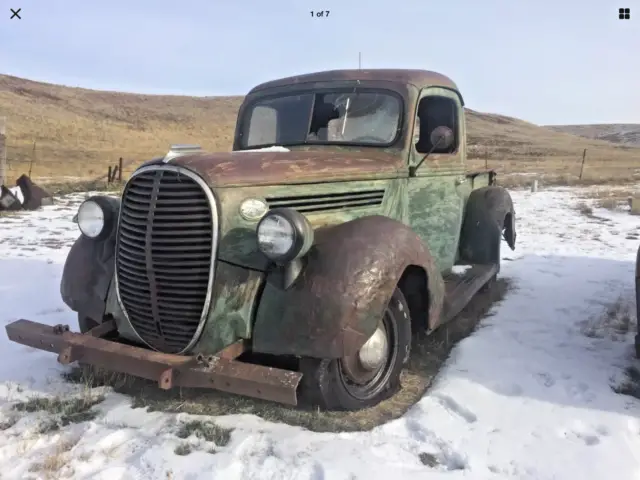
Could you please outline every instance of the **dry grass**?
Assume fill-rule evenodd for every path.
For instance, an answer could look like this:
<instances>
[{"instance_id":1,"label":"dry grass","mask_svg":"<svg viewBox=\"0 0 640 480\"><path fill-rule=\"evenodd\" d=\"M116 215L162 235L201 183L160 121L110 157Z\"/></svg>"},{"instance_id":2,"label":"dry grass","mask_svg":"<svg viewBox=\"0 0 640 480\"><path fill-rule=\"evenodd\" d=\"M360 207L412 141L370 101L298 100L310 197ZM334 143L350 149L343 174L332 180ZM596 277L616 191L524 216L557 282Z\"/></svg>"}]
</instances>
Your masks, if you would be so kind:
<instances>
[{"instance_id":1,"label":"dry grass","mask_svg":"<svg viewBox=\"0 0 640 480\"><path fill-rule=\"evenodd\" d=\"M589 319L582 324L581 330L583 334L591 338L610 338L613 340L625 341L627 334L635 331L635 306L634 302L628 302L626 298L620 297L613 303L606 308L602 314Z\"/></svg>"},{"instance_id":2,"label":"dry grass","mask_svg":"<svg viewBox=\"0 0 640 480\"><path fill-rule=\"evenodd\" d=\"M176 435L180 438L185 439L193 435L203 439L208 442L212 442L219 447L224 447L229 443L232 431L233 430L221 427L211 422L195 421L186 422L182 424Z\"/></svg>"},{"instance_id":3,"label":"dry grass","mask_svg":"<svg viewBox=\"0 0 640 480\"><path fill-rule=\"evenodd\" d=\"M65 439L61 438L56 444L52 452L45 457L43 461L32 465L29 469L30 472L41 474L38 478L50 480L62 478L62 470L69 462L69 453L78 442L78 439Z\"/></svg>"},{"instance_id":4,"label":"dry grass","mask_svg":"<svg viewBox=\"0 0 640 480\"><path fill-rule=\"evenodd\" d=\"M13 407L14 411L30 413L42 411L51 414L41 421L38 429L39 433L46 433L56 431L63 427L73 423L78 423L94 419L98 412L91 408L104 400L104 396L100 395L94 395L90 388L85 388L81 395L68 398L54 397L33 397L26 401L16 403Z\"/></svg>"},{"instance_id":5,"label":"dry grass","mask_svg":"<svg viewBox=\"0 0 640 480\"><path fill-rule=\"evenodd\" d=\"M631 198L640 196L640 185L636 184L634 185L614 185L594 187L589 189L582 194L583 198L592 200L596 207L614 210L630 206Z\"/></svg>"},{"instance_id":6,"label":"dry grass","mask_svg":"<svg viewBox=\"0 0 640 480\"><path fill-rule=\"evenodd\" d=\"M635 302L626 296L621 296L600 314L586 320L581 325L581 334L594 339L607 339L618 342L626 342L637 333L636 309ZM630 396L640 399L640 365L636 360L632 360L632 364L626 368L622 379L610 387L617 393Z\"/></svg>"},{"instance_id":7,"label":"dry grass","mask_svg":"<svg viewBox=\"0 0 640 480\"><path fill-rule=\"evenodd\" d=\"M631 366L626 369L625 374L625 380L620 384L616 386L612 387L615 392L619 394L626 395L633 397L640 400L640 369L635 366Z\"/></svg>"},{"instance_id":8,"label":"dry grass","mask_svg":"<svg viewBox=\"0 0 640 480\"><path fill-rule=\"evenodd\" d=\"M177 438L185 439L194 436L207 442L215 444L214 446L208 449L207 452L213 454L217 453L216 449L226 446L231 439L232 429L221 427L210 421L193 420L182 424L176 434ZM173 452L177 455L187 455L194 450L194 446L190 443L184 442L178 445Z\"/></svg>"},{"instance_id":9,"label":"dry grass","mask_svg":"<svg viewBox=\"0 0 640 480\"><path fill-rule=\"evenodd\" d=\"M621 143L629 145L640 145L640 124L593 124L589 125L577 125L549 126L553 130L578 135L588 138L611 141L615 143Z\"/></svg>"},{"instance_id":10,"label":"dry grass","mask_svg":"<svg viewBox=\"0 0 640 480\"><path fill-rule=\"evenodd\" d=\"M446 359L451 349L458 341L471 333L493 305L505 296L510 287L508 280L501 279L486 293L477 295L456 319L427 337L416 335L413 342L411 359L402 376L402 390L390 399L373 408L355 412L322 412L304 407L292 408L264 401L206 390L186 389L165 391L158 388L156 383L117 374L77 367L65 376L68 381L85 384L88 388L103 385L112 386L115 391L131 396L133 406L150 410L203 415L255 414L266 420L300 426L316 431L356 431L367 430L400 416L421 398ZM183 426L179 431L179 436L189 436L192 432L204 438L211 438L218 447L226 443L228 433L213 424L196 422ZM183 444L177 449L187 455L188 444Z\"/></svg>"},{"instance_id":11,"label":"dry grass","mask_svg":"<svg viewBox=\"0 0 640 480\"><path fill-rule=\"evenodd\" d=\"M79 180L89 180L105 176L108 165L115 165L121 156L125 159L124 178L142 161L166 152L170 143L196 143L211 151L228 151L231 147L236 116L242 97L192 97L143 95L97 91L46 84L0 74L0 116L7 116L7 138L10 181L29 170L31 158L35 158L32 175L39 182L69 186ZM468 110L467 120L469 144L470 169L495 168L502 176L502 184L514 186L530 180L525 174L540 173L545 183L572 183L578 180L583 149L588 149L583 182L609 182L640 177L640 149L553 131L518 119Z\"/></svg>"}]
</instances>

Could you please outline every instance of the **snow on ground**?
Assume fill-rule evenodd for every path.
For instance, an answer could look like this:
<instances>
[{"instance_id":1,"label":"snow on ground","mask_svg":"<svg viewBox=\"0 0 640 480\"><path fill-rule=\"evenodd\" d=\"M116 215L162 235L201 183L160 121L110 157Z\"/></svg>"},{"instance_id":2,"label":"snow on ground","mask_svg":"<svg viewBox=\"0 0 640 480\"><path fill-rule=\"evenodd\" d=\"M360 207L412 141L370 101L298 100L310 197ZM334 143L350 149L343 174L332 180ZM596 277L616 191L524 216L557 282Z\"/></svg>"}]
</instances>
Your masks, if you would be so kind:
<instances>
[{"instance_id":1,"label":"snow on ground","mask_svg":"<svg viewBox=\"0 0 640 480\"><path fill-rule=\"evenodd\" d=\"M639 242L640 218L595 208L592 215L579 214L573 207L582 201L577 190L556 189L535 193L513 192L518 216L518 246L515 252L505 249L502 275L513 279L516 287L482 324L481 328L458 345L430 391L403 417L364 433L318 434L285 425L268 423L252 415L216 417L217 424L234 428L229 444L209 453L214 445L192 436L187 440L201 449L183 457L173 452L182 441L175 436L175 425L189 416L132 410L128 397L108 392L95 420L71 424L59 431L39 433L43 412L17 415L11 406L33 396L71 394L80 387L61 382L56 356L12 343L0 334L0 426L0 477L5 479L46 478L41 463L60 462L49 469L61 477L104 479L292 479L301 480L465 478L476 479L640 479L640 400L614 393L611 386L621 383L623 370L637 361L632 358L632 335L615 326L632 312L633 263ZM59 281L65 254L78 232L71 220L82 194L63 198L66 204L46 207L35 213L0 218L0 323L5 324L21 317L45 322L74 324L75 317L59 299ZM438 461L435 467L425 466L418 456Z\"/></svg>"}]
</instances>

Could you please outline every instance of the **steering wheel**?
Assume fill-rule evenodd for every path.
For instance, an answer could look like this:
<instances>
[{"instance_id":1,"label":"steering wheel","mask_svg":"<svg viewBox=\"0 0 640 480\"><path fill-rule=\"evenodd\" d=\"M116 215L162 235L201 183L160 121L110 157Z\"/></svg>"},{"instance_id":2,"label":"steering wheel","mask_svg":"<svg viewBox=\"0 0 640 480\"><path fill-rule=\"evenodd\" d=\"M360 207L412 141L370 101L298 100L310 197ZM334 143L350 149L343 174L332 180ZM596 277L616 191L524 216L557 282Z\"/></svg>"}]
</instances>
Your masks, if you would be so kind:
<instances>
[{"instance_id":1,"label":"steering wheel","mask_svg":"<svg viewBox=\"0 0 640 480\"><path fill-rule=\"evenodd\" d=\"M374 142L375 143L388 143L388 140L370 135L363 135L365 136L356 137L350 140L353 142L363 141L367 141L367 139Z\"/></svg>"}]
</instances>

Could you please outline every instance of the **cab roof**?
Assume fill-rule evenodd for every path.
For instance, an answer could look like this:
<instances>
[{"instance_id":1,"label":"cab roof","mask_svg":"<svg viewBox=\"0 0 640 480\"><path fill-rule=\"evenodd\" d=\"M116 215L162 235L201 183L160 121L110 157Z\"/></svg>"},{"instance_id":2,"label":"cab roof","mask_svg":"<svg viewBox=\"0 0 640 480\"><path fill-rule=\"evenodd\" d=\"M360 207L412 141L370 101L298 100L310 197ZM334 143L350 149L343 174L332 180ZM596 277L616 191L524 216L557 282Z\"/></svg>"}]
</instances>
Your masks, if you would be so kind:
<instances>
[{"instance_id":1,"label":"cab roof","mask_svg":"<svg viewBox=\"0 0 640 480\"><path fill-rule=\"evenodd\" d=\"M371 81L386 81L404 84L411 84L419 88L430 86L440 86L458 91L456 84L448 77L442 74L432 71L413 69L342 69L316 72L277 79L260 84L252 89L249 94L265 89L305 83L352 80Z\"/></svg>"}]
</instances>

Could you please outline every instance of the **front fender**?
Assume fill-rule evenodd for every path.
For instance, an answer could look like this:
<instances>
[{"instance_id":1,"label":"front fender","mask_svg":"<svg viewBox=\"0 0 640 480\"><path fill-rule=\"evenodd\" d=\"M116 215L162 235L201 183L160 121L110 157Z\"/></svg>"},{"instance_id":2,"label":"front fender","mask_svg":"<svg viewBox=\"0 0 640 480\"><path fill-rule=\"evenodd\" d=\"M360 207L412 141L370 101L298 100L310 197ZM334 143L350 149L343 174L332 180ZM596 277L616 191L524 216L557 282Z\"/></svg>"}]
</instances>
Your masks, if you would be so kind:
<instances>
[{"instance_id":1,"label":"front fender","mask_svg":"<svg viewBox=\"0 0 640 480\"><path fill-rule=\"evenodd\" d=\"M498 186L487 186L472 191L467 201L460 239L460 256L463 261L473 264L500 264L500 243L503 235L510 248L514 251L516 239L515 212L512 199L507 190Z\"/></svg>"},{"instance_id":2,"label":"front fender","mask_svg":"<svg viewBox=\"0 0 640 480\"><path fill-rule=\"evenodd\" d=\"M253 350L257 352L284 355L295 355L322 358L338 358L355 353L373 333L404 271L410 266L416 266L426 273L427 281L425 298L429 298L429 305L422 320L427 324L436 324L439 318L444 296L444 282L428 249L408 226L384 216L368 216L317 231L315 244L306 257L304 270L289 289L283 290L276 281L267 281L257 311L253 334Z\"/></svg>"},{"instance_id":3,"label":"front fender","mask_svg":"<svg viewBox=\"0 0 640 480\"><path fill-rule=\"evenodd\" d=\"M60 287L60 292L64 303L74 311L97 322L101 322L105 313L108 291L114 274L115 260L116 228L114 224L110 235L103 240L93 240L81 235L75 242L71 248L65 262ZM113 219L117 218L120 205L119 199L108 197L114 212Z\"/></svg>"},{"instance_id":4,"label":"front fender","mask_svg":"<svg viewBox=\"0 0 640 480\"><path fill-rule=\"evenodd\" d=\"M110 283L113 277L115 261L114 257L115 249L115 240L111 237L103 241L96 241L80 236L72 246L65 263L62 276L60 290L63 302L72 310L92 319L97 322L101 322L105 311L106 301Z\"/></svg>"}]
</instances>

